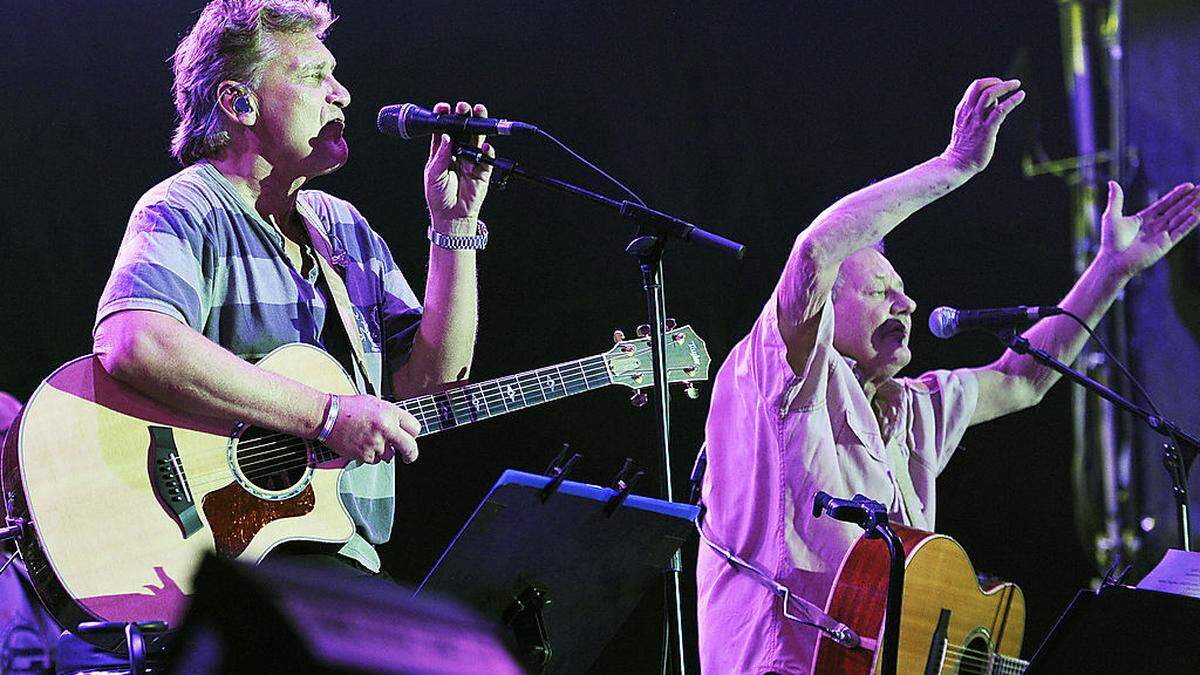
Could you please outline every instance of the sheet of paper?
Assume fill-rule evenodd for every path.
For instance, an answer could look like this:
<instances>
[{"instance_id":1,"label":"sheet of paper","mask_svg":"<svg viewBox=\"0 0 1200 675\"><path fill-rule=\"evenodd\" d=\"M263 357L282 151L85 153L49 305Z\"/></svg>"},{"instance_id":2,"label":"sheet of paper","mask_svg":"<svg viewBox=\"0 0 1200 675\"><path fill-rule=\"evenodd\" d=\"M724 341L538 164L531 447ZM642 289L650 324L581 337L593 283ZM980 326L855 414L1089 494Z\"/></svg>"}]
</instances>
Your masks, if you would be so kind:
<instances>
[{"instance_id":1,"label":"sheet of paper","mask_svg":"<svg viewBox=\"0 0 1200 675\"><path fill-rule=\"evenodd\" d=\"M1171 593L1200 598L1200 552L1190 552L1169 548L1164 558L1150 573L1137 584L1137 588Z\"/></svg>"}]
</instances>

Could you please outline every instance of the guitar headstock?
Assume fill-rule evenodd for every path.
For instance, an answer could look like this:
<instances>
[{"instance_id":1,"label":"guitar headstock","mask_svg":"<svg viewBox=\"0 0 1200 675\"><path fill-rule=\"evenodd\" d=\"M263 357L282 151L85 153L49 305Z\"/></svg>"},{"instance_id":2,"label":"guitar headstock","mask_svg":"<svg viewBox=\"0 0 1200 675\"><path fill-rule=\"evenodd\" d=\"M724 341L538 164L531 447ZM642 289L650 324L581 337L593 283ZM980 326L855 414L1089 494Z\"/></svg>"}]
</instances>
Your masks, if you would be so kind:
<instances>
[{"instance_id":1,"label":"guitar headstock","mask_svg":"<svg viewBox=\"0 0 1200 675\"><path fill-rule=\"evenodd\" d=\"M688 396L694 398L697 394L690 383L708 379L711 359L704 342L689 325L668 330L664 335L664 346L666 354L666 378L669 383L683 382L689 383ZM617 345L601 356L604 360L612 382L636 389L652 386L654 382L652 355L648 336L625 341L619 330L614 336Z\"/></svg>"}]
</instances>

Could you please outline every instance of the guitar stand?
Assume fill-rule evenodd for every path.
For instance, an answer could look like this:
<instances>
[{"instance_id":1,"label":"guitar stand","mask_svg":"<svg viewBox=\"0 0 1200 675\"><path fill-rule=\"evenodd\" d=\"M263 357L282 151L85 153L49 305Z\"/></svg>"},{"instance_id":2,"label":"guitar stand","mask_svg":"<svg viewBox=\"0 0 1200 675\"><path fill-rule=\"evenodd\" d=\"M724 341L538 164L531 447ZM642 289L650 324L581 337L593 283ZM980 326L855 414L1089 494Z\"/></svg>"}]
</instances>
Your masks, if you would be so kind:
<instances>
[{"instance_id":1,"label":"guitar stand","mask_svg":"<svg viewBox=\"0 0 1200 675\"><path fill-rule=\"evenodd\" d=\"M885 675L896 675L905 568L905 556L902 542L890 525L885 506L858 493L851 500L837 499L820 490L814 497L812 517L819 517L824 513L837 520L855 523L864 529L866 539L882 538L889 549L889 581L882 651L881 672Z\"/></svg>"}]
</instances>

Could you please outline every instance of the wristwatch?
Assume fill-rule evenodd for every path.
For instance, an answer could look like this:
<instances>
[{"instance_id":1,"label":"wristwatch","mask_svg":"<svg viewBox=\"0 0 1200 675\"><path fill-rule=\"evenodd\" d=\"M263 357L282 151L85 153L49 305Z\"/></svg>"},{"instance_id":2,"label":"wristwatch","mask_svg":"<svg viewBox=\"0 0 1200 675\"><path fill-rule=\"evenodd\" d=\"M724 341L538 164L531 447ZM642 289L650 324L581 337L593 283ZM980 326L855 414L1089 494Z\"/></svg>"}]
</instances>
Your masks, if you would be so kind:
<instances>
[{"instance_id":1,"label":"wristwatch","mask_svg":"<svg viewBox=\"0 0 1200 675\"><path fill-rule=\"evenodd\" d=\"M449 235L436 231L432 224L428 227L427 236L430 242L441 248L449 250L480 250L485 248L488 240L488 231L483 220L477 220L477 233L473 236Z\"/></svg>"}]
</instances>

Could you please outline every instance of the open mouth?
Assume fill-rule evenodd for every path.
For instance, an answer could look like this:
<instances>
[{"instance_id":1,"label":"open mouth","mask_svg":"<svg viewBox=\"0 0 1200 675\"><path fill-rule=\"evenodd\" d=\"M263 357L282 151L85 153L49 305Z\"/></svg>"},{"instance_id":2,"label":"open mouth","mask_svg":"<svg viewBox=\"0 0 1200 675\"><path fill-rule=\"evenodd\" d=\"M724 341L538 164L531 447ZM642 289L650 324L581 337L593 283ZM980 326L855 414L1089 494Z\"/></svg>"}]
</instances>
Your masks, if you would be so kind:
<instances>
[{"instance_id":1,"label":"open mouth","mask_svg":"<svg viewBox=\"0 0 1200 675\"><path fill-rule=\"evenodd\" d=\"M909 330L907 326L899 321L891 320L884 323L884 336L891 336L901 341L905 340L908 336Z\"/></svg>"}]
</instances>

